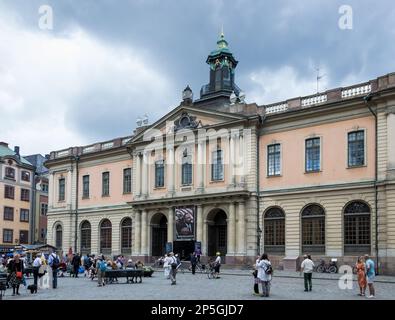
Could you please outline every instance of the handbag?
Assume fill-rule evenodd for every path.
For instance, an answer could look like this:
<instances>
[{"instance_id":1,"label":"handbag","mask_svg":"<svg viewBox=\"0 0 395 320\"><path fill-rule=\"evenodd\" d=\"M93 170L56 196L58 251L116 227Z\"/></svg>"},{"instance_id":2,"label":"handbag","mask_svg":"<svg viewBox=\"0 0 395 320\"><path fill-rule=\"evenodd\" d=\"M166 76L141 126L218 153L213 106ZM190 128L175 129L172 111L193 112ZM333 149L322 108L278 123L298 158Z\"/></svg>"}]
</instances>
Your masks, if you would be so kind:
<instances>
[{"instance_id":1,"label":"handbag","mask_svg":"<svg viewBox=\"0 0 395 320\"><path fill-rule=\"evenodd\" d=\"M20 271L16 271L16 276L18 279L22 279L22 272Z\"/></svg>"}]
</instances>

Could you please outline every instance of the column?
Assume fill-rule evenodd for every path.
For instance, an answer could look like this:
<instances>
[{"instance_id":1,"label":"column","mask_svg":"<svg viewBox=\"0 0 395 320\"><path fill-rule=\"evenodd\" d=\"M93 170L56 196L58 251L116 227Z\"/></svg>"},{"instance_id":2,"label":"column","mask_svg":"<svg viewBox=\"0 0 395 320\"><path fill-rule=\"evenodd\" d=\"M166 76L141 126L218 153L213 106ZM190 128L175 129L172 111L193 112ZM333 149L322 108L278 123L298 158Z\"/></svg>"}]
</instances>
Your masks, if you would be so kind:
<instances>
[{"instance_id":1,"label":"column","mask_svg":"<svg viewBox=\"0 0 395 320\"><path fill-rule=\"evenodd\" d=\"M174 179L175 165L175 154L174 145L170 145L167 149L167 162L166 160L167 166L167 179L166 179L168 186L168 193L172 195L174 193L175 189Z\"/></svg>"},{"instance_id":2,"label":"column","mask_svg":"<svg viewBox=\"0 0 395 320\"><path fill-rule=\"evenodd\" d=\"M235 203L231 203L229 206L229 213L227 230L228 236L228 251L227 255L234 255L235 253L236 237L235 222Z\"/></svg>"},{"instance_id":3,"label":"column","mask_svg":"<svg viewBox=\"0 0 395 320\"><path fill-rule=\"evenodd\" d=\"M387 140L388 161L388 169L393 170L395 169L395 107L392 111L392 113L388 113L387 118L388 142Z\"/></svg>"},{"instance_id":4,"label":"column","mask_svg":"<svg viewBox=\"0 0 395 320\"><path fill-rule=\"evenodd\" d=\"M208 238L208 222L205 218L205 220L203 220L203 234L202 251L202 255L206 255L208 254L208 250L207 245L208 241L207 236Z\"/></svg>"},{"instance_id":5,"label":"column","mask_svg":"<svg viewBox=\"0 0 395 320\"><path fill-rule=\"evenodd\" d=\"M198 205L197 208L197 233L196 237L197 241L203 241L203 209L202 205Z\"/></svg>"},{"instance_id":6,"label":"column","mask_svg":"<svg viewBox=\"0 0 395 320\"><path fill-rule=\"evenodd\" d=\"M204 170L203 165L204 161L203 156L203 141L199 141L198 143L197 162L197 187L198 191L203 191L204 187Z\"/></svg>"},{"instance_id":7,"label":"column","mask_svg":"<svg viewBox=\"0 0 395 320\"><path fill-rule=\"evenodd\" d=\"M136 210L135 213L135 219L134 223L135 233L135 240L134 251L134 255L139 256L141 255L141 215L140 210Z\"/></svg>"},{"instance_id":8,"label":"column","mask_svg":"<svg viewBox=\"0 0 395 320\"><path fill-rule=\"evenodd\" d=\"M140 153L137 153L134 158L134 164L136 175L135 173L136 181L136 189L135 193L137 197L140 197L141 195L141 157Z\"/></svg>"},{"instance_id":9,"label":"column","mask_svg":"<svg viewBox=\"0 0 395 320\"><path fill-rule=\"evenodd\" d=\"M239 202L238 207L238 212L237 233L237 254L240 255L245 255L246 250L245 249L245 203L243 202Z\"/></svg>"},{"instance_id":10,"label":"column","mask_svg":"<svg viewBox=\"0 0 395 320\"><path fill-rule=\"evenodd\" d=\"M147 197L148 195L148 151L144 151L143 155L142 172L142 195L143 197Z\"/></svg>"},{"instance_id":11,"label":"column","mask_svg":"<svg viewBox=\"0 0 395 320\"><path fill-rule=\"evenodd\" d=\"M229 139L229 146L228 169L229 185L230 187L234 187L235 185L234 166L235 148L235 142L233 134L231 132Z\"/></svg>"},{"instance_id":12,"label":"column","mask_svg":"<svg viewBox=\"0 0 395 320\"><path fill-rule=\"evenodd\" d=\"M244 188L245 186L245 173L247 172L248 168L247 163L247 159L245 151L244 138L242 134L240 134L239 139L239 152L238 156L240 157L239 165L239 169L238 173L240 178L239 179L240 183L240 187Z\"/></svg>"},{"instance_id":13,"label":"column","mask_svg":"<svg viewBox=\"0 0 395 320\"><path fill-rule=\"evenodd\" d=\"M174 211L173 207L170 207L168 210L168 217L167 242L173 242L174 240Z\"/></svg>"},{"instance_id":14,"label":"column","mask_svg":"<svg viewBox=\"0 0 395 320\"><path fill-rule=\"evenodd\" d=\"M142 209L141 222L141 255L147 255L148 250L147 249L147 211L145 208L143 211Z\"/></svg>"},{"instance_id":15,"label":"column","mask_svg":"<svg viewBox=\"0 0 395 320\"><path fill-rule=\"evenodd\" d=\"M51 172L49 176L48 197L48 209L49 209L53 208L55 192L54 177L54 173Z\"/></svg>"}]
</instances>

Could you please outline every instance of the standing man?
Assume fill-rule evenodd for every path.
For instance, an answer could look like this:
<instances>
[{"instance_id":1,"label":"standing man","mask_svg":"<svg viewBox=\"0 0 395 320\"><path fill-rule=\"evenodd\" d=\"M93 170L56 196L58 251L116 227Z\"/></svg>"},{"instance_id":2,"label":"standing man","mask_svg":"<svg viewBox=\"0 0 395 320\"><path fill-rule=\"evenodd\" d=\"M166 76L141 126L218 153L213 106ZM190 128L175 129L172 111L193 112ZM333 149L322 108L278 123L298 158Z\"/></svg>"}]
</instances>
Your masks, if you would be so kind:
<instances>
[{"instance_id":1,"label":"standing man","mask_svg":"<svg viewBox=\"0 0 395 320\"><path fill-rule=\"evenodd\" d=\"M38 278L39 270L41 266L42 263L40 255L37 253L34 261L33 262L33 270L34 284L37 288L38 282Z\"/></svg>"},{"instance_id":2,"label":"standing man","mask_svg":"<svg viewBox=\"0 0 395 320\"><path fill-rule=\"evenodd\" d=\"M72 262L72 264L74 272L74 277L78 278L79 266L80 268L81 263L81 259L78 253L75 253L77 254L73 257Z\"/></svg>"},{"instance_id":3,"label":"standing man","mask_svg":"<svg viewBox=\"0 0 395 320\"><path fill-rule=\"evenodd\" d=\"M375 291L373 283L374 283L375 275L375 264L373 260L367 254L364 256L366 263L366 272L367 282L369 289L369 293L371 294L367 297L370 298L375 298Z\"/></svg>"},{"instance_id":4,"label":"standing man","mask_svg":"<svg viewBox=\"0 0 395 320\"><path fill-rule=\"evenodd\" d=\"M305 292L310 291L312 291L312 276L313 270L315 266L312 260L310 255L304 255L304 259L301 265L301 269L300 273L304 272L304 280Z\"/></svg>"},{"instance_id":5,"label":"standing man","mask_svg":"<svg viewBox=\"0 0 395 320\"><path fill-rule=\"evenodd\" d=\"M191 263L192 273L194 276L195 272L197 263L197 259L195 251L192 255L191 253Z\"/></svg>"},{"instance_id":6,"label":"standing man","mask_svg":"<svg viewBox=\"0 0 395 320\"><path fill-rule=\"evenodd\" d=\"M175 257L173 252L171 252L170 255L170 267L171 265L170 275L171 285L176 285L176 281L177 267L178 266L176 257Z\"/></svg>"},{"instance_id":7,"label":"standing man","mask_svg":"<svg viewBox=\"0 0 395 320\"><path fill-rule=\"evenodd\" d=\"M58 269L60 265L60 260L56 253L57 252L52 252L48 259L48 263L51 267L52 268L53 282L53 289L56 289L57 287L57 277Z\"/></svg>"}]
</instances>

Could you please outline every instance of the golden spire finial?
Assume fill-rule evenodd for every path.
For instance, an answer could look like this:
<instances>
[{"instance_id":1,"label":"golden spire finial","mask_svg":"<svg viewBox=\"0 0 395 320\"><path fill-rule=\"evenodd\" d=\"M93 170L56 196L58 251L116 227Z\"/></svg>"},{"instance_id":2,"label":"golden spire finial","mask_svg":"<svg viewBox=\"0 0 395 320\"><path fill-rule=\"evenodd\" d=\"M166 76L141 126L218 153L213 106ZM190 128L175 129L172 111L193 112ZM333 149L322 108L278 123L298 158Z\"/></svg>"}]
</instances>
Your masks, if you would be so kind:
<instances>
[{"instance_id":1,"label":"golden spire finial","mask_svg":"<svg viewBox=\"0 0 395 320\"><path fill-rule=\"evenodd\" d=\"M220 36L223 37L224 37L223 23L221 26L221 31Z\"/></svg>"}]
</instances>

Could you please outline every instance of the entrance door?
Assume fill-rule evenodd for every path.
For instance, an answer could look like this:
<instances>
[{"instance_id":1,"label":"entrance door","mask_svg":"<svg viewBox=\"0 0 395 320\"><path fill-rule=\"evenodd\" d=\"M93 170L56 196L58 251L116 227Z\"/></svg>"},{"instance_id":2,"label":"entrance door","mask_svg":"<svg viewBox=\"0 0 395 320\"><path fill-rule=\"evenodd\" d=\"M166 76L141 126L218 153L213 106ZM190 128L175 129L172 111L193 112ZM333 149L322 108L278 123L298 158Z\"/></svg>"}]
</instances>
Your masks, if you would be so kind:
<instances>
[{"instance_id":1,"label":"entrance door","mask_svg":"<svg viewBox=\"0 0 395 320\"><path fill-rule=\"evenodd\" d=\"M179 254L181 260L189 260L190 258L190 254L194 252L195 248L195 242L194 240L190 240L188 241L174 241L173 244L173 252Z\"/></svg>"},{"instance_id":2,"label":"entrance door","mask_svg":"<svg viewBox=\"0 0 395 320\"><path fill-rule=\"evenodd\" d=\"M211 223L208 227L208 256L215 256L217 252L220 252L222 256L226 255L227 251L227 230L226 213L221 210L219 210L213 214L215 214Z\"/></svg>"},{"instance_id":3,"label":"entrance door","mask_svg":"<svg viewBox=\"0 0 395 320\"><path fill-rule=\"evenodd\" d=\"M159 213L152 218L152 243L151 241L152 256L157 256L157 257L165 255L166 251L167 233L167 219L163 214Z\"/></svg>"}]
</instances>

